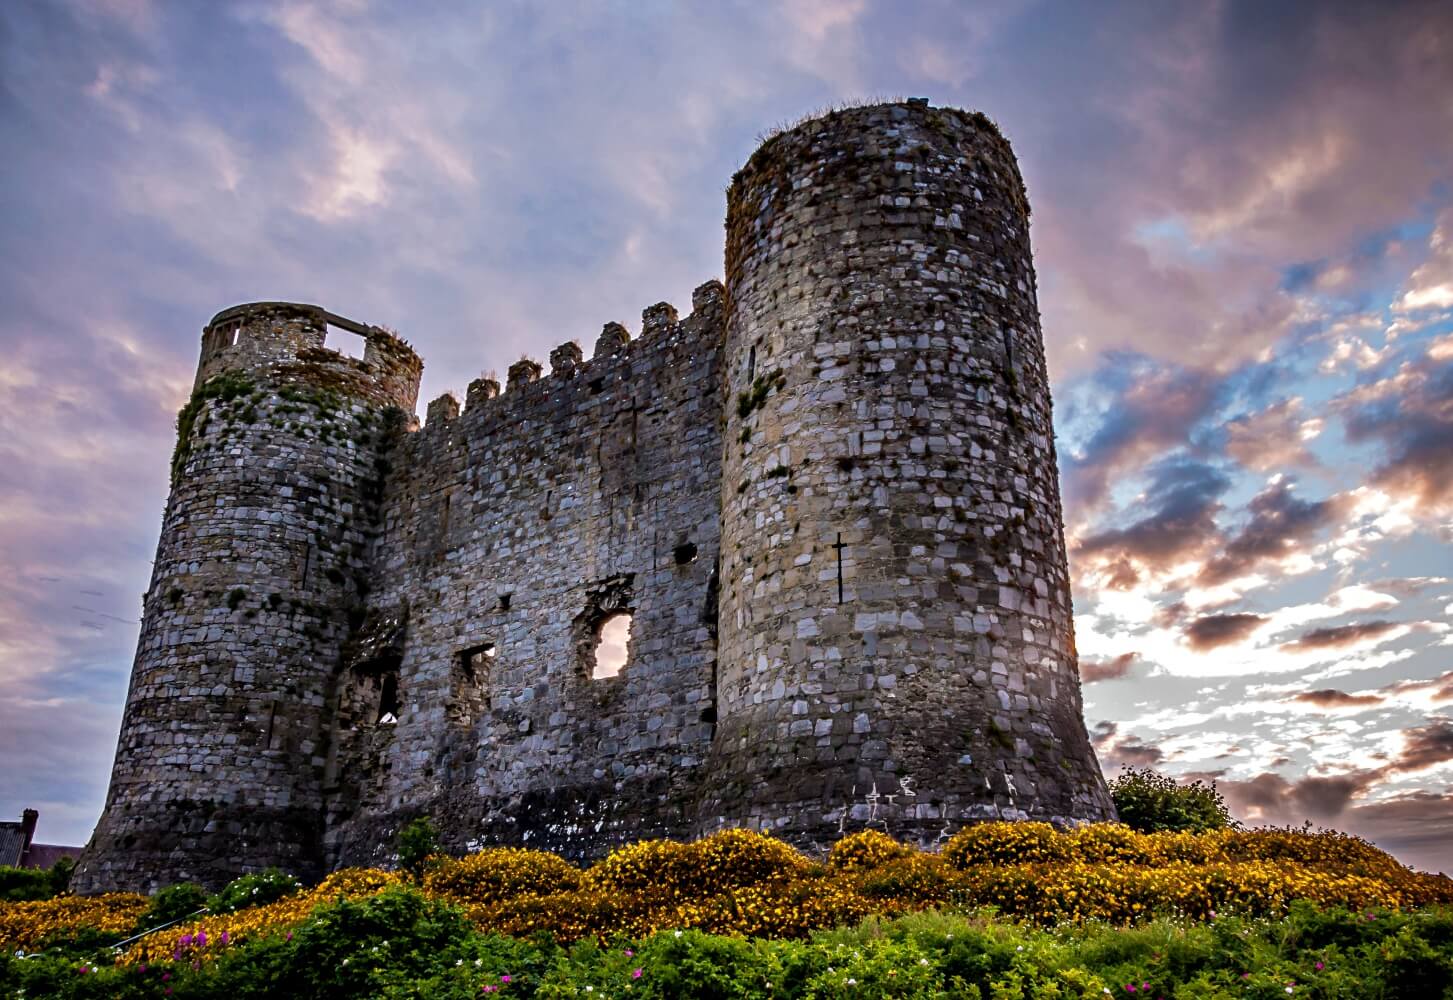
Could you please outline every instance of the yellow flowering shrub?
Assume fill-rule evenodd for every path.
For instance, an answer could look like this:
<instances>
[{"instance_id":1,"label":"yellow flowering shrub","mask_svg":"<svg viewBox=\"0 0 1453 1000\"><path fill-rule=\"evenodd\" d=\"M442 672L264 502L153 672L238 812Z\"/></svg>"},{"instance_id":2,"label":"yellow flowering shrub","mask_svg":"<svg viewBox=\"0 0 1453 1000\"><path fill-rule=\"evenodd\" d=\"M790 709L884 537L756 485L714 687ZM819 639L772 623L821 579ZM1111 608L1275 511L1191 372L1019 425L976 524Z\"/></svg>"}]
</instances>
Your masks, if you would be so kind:
<instances>
[{"instance_id":1,"label":"yellow flowering shrub","mask_svg":"<svg viewBox=\"0 0 1453 1000\"><path fill-rule=\"evenodd\" d=\"M690 844L651 840L618 849L583 872L552 853L504 847L441 862L424 880L427 894L462 906L481 929L519 937L545 931L563 941L645 935L660 930L692 928L728 935L792 937L876 914L890 916L931 907L994 907L1004 915L1045 923L1092 920L1130 923L1160 912L1207 920L1217 911L1279 916L1296 900L1355 909L1453 904L1453 880L1412 871L1365 841L1330 832L1272 830L1142 834L1118 824L1095 824L1060 833L1043 823L988 823L960 830L938 854L918 850L877 832L859 832L837 843L823 866L769 835L742 830L723 831ZM303 923L320 903L371 896L406 879L399 873L349 868L332 874L314 888L271 903L176 925L136 943L119 961L132 964L180 958L204 961L232 942L282 931ZM51 935L90 927L124 937L148 906L146 896L114 894L0 905L0 948L33 949Z\"/></svg>"},{"instance_id":2,"label":"yellow flowering shrub","mask_svg":"<svg viewBox=\"0 0 1453 1000\"><path fill-rule=\"evenodd\" d=\"M993 906L1003 913L1044 923L1100 919L1119 923L1133 921L1155 912L1174 911L1199 920L1210 917L1213 912L1230 910L1261 915L1283 913L1292 900L1305 899L1322 906L1337 905L1359 908L1379 906L1396 907L1405 902L1395 888L1377 880L1286 863L1253 861L1199 865L1177 864L1162 868L1139 866L1091 865L1080 862L1000 866L979 866L959 873L949 894L954 903L965 906Z\"/></svg>"},{"instance_id":3,"label":"yellow flowering shrub","mask_svg":"<svg viewBox=\"0 0 1453 1000\"><path fill-rule=\"evenodd\" d=\"M311 890L294 893L270 904L242 909L232 913L210 916L176 925L142 939L130 947L117 961L124 964L150 963L185 956L202 962L215 955L218 949L243 940L285 930L304 921L316 906L343 898L354 899L374 895L386 888L406 881L404 874L373 869L343 869L333 873Z\"/></svg>"},{"instance_id":4,"label":"yellow flowering shrub","mask_svg":"<svg viewBox=\"0 0 1453 1000\"><path fill-rule=\"evenodd\" d=\"M940 856L918 852L912 853L862 873L857 890L865 897L877 900L899 902L918 907L940 904L947 901L955 872Z\"/></svg>"},{"instance_id":5,"label":"yellow flowering shrub","mask_svg":"<svg viewBox=\"0 0 1453 1000\"><path fill-rule=\"evenodd\" d=\"M319 902L330 901L340 896L350 898L373 895L391 886L404 883L406 879L404 873L377 869L347 868L333 872L322 880L319 885L307 893Z\"/></svg>"},{"instance_id":6,"label":"yellow flowering shrub","mask_svg":"<svg viewBox=\"0 0 1453 1000\"><path fill-rule=\"evenodd\" d=\"M785 938L804 936L813 930L857 922L883 908L855 893L851 887L836 881L812 879L800 881L782 881L743 886L701 901L683 904L677 908L670 921L673 926L695 928L711 933L736 936Z\"/></svg>"},{"instance_id":7,"label":"yellow flowering shrub","mask_svg":"<svg viewBox=\"0 0 1453 1000\"><path fill-rule=\"evenodd\" d=\"M1361 838L1333 831L1323 831L1313 834L1293 829L1264 828L1252 830L1229 831L1226 837L1225 851L1229 858L1257 860L1287 860L1305 864L1336 866L1365 874L1386 875L1407 870L1395 858Z\"/></svg>"},{"instance_id":8,"label":"yellow flowering shrub","mask_svg":"<svg viewBox=\"0 0 1453 1000\"><path fill-rule=\"evenodd\" d=\"M524 938L538 932L548 932L561 942L572 942L592 937L604 940L616 935L634 936L649 932L650 928L641 911L642 907L637 897L601 892L591 889L524 897L503 902L470 907L467 912L471 920L483 931Z\"/></svg>"},{"instance_id":9,"label":"yellow flowering shrub","mask_svg":"<svg viewBox=\"0 0 1453 1000\"><path fill-rule=\"evenodd\" d=\"M1149 837L1122 824L1101 823L1078 827L1064 834L1057 834L1067 856L1081 862L1121 864L1152 864L1163 860L1157 856Z\"/></svg>"},{"instance_id":10,"label":"yellow flowering shrub","mask_svg":"<svg viewBox=\"0 0 1453 1000\"><path fill-rule=\"evenodd\" d=\"M771 836L746 830L725 830L688 844L662 840L646 841L615 850L585 872L585 885L598 890L641 893L661 900L675 902L698 899L738 887L800 876L811 867L811 862L795 848Z\"/></svg>"},{"instance_id":11,"label":"yellow flowering shrub","mask_svg":"<svg viewBox=\"0 0 1453 1000\"><path fill-rule=\"evenodd\" d=\"M88 929L114 934L123 939L149 905L149 897L132 893L112 893L106 895L87 897L65 895L46 900L6 903L0 903L0 950L8 952L33 949L48 937Z\"/></svg>"},{"instance_id":12,"label":"yellow flowering shrub","mask_svg":"<svg viewBox=\"0 0 1453 1000\"><path fill-rule=\"evenodd\" d=\"M461 858L444 860L429 871L424 878L424 888L428 894L462 903L490 903L526 895L546 895L574 890L581 884L581 871L555 854L532 849L501 847L487 849Z\"/></svg>"},{"instance_id":13,"label":"yellow flowering shrub","mask_svg":"<svg viewBox=\"0 0 1453 1000\"><path fill-rule=\"evenodd\" d=\"M1147 834L1131 831L1144 846L1151 859L1148 863L1162 865L1180 862L1199 864L1230 860L1225 848L1232 830L1217 830L1198 833L1186 831L1164 831Z\"/></svg>"},{"instance_id":14,"label":"yellow flowering shrub","mask_svg":"<svg viewBox=\"0 0 1453 1000\"><path fill-rule=\"evenodd\" d=\"M831 868L847 871L874 869L893 861L913 856L918 852L880 831L869 829L846 836L835 843L829 854L828 864Z\"/></svg>"},{"instance_id":15,"label":"yellow flowering shrub","mask_svg":"<svg viewBox=\"0 0 1453 1000\"><path fill-rule=\"evenodd\" d=\"M685 898L690 888L692 855L689 845L669 840L647 840L613 850L585 871L584 879L585 887L598 890L631 893L656 893L672 899Z\"/></svg>"},{"instance_id":16,"label":"yellow flowering shrub","mask_svg":"<svg viewBox=\"0 0 1453 1000\"><path fill-rule=\"evenodd\" d=\"M702 892L711 893L773 881L788 880L802 875L812 865L808 858L790 845L769 835L741 829L731 829L712 834L689 845L691 882Z\"/></svg>"},{"instance_id":17,"label":"yellow flowering shrub","mask_svg":"<svg viewBox=\"0 0 1453 1000\"><path fill-rule=\"evenodd\" d=\"M941 853L952 866L962 868L989 863L1014 864L1051 861L1067 857L1065 838L1047 823L1029 822L988 822L963 828L946 843Z\"/></svg>"}]
</instances>

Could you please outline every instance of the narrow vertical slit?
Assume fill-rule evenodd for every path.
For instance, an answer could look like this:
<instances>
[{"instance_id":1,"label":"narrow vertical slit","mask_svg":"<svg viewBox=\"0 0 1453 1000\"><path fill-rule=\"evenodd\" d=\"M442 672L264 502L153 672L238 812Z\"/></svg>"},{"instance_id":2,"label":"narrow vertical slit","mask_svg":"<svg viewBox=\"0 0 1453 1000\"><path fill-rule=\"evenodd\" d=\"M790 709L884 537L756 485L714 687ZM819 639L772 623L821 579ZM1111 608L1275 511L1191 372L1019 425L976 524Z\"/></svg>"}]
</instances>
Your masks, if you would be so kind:
<instances>
[{"instance_id":1,"label":"narrow vertical slit","mask_svg":"<svg viewBox=\"0 0 1453 1000\"><path fill-rule=\"evenodd\" d=\"M841 531L836 534L836 540L832 547L835 549L836 557L838 601L839 604L843 603L844 599L842 552L845 546L842 540Z\"/></svg>"}]
</instances>

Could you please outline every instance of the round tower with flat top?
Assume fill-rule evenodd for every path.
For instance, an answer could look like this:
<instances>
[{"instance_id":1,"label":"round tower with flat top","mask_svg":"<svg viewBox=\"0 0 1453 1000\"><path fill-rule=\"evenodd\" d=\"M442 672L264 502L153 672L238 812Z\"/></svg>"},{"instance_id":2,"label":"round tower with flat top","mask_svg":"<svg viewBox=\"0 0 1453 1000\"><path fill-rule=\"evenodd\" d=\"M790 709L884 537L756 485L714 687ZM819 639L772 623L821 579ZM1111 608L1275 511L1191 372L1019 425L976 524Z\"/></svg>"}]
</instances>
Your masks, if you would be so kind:
<instances>
[{"instance_id":1,"label":"round tower with flat top","mask_svg":"<svg viewBox=\"0 0 1453 1000\"><path fill-rule=\"evenodd\" d=\"M1029 238L1029 209L1013 152L992 122L980 115L911 101L845 110L806 122L766 141L734 179L728 195L726 266L727 299L717 728L701 812L702 829L748 824L816 845L870 825L927 844L972 820L1025 818L1066 823L1114 818L1113 807L1083 724L1047 377Z\"/></svg>"},{"instance_id":2,"label":"round tower with flat top","mask_svg":"<svg viewBox=\"0 0 1453 1000\"><path fill-rule=\"evenodd\" d=\"M327 708L341 652L366 585L363 574L380 496L388 438L415 405L422 364L410 346L381 328L354 323L315 306L275 302L244 305L220 312L204 330L194 394L179 415L172 478L105 810L74 878L76 890L147 889L182 879L214 885L273 864L303 876L320 874ZM345 338L362 344L358 357L332 349Z\"/></svg>"}]
</instances>

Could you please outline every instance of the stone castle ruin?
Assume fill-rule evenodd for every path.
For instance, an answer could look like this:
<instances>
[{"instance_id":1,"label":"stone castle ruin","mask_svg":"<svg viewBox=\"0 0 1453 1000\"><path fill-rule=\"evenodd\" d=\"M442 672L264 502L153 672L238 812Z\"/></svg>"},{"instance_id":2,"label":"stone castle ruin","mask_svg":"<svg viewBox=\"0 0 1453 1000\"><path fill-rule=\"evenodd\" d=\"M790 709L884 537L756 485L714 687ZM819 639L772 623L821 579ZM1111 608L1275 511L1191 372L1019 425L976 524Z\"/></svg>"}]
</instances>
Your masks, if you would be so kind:
<instances>
[{"instance_id":1,"label":"stone castle ruin","mask_svg":"<svg viewBox=\"0 0 1453 1000\"><path fill-rule=\"evenodd\" d=\"M1010 147L985 117L916 101L836 111L768 139L732 181L726 221L726 282L701 285L685 318L665 302L646 309L638 332L608 322L587 358L575 343L511 366L505 387L483 378L414 417L422 360L397 336L305 304L259 302L222 311L205 328L194 395L179 417L173 477L105 810L75 878L78 889L149 888L185 878L213 884L271 864L308 876L339 865L387 861L400 824L428 813L452 850L516 843L588 859L624 842L749 825L811 848L868 826L929 845L969 822L1001 818L1076 823L1114 815L1082 718L1050 406L1022 182ZM612 674L595 657L601 634L626 614L630 624L624 665ZM331 349L350 335L363 341L361 358Z\"/></svg>"}]
</instances>

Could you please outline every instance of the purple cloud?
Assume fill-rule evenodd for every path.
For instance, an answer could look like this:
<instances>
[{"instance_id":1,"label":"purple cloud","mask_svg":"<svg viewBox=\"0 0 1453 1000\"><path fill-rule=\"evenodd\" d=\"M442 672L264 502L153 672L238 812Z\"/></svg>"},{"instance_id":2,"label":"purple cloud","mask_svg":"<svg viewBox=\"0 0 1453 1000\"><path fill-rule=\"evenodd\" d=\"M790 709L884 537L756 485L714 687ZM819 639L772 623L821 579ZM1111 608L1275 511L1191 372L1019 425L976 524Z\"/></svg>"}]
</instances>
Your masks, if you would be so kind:
<instances>
[{"instance_id":1,"label":"purple cloud","mask_svg":"<svg viewBox=\"0 0 1453 1000\"><path fill-rule=\"evenodd\" d=\"M1249 613L1228 613L1202 616L1187 624L1182 633L1191 649L1199 652L1242 641L1270 619L1265 616Z\"/></svg>"}]
</instances>

